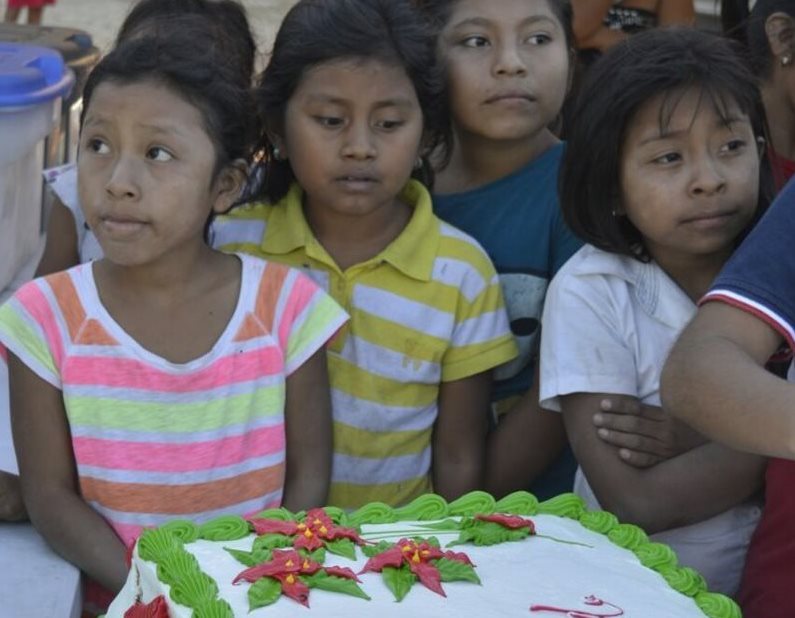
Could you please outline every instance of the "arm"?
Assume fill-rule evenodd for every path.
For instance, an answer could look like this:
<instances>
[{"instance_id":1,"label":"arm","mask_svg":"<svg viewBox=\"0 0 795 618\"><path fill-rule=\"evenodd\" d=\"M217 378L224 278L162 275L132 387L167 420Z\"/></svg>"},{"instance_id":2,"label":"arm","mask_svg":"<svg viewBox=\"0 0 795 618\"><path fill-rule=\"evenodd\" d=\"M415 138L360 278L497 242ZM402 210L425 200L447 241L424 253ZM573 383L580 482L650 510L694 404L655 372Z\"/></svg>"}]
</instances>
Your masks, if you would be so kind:
<instances>
[{"instance_id":1,"label":"arm","mask_svg":"<svg viewBox=\"0 0 795 618\"><path fill-rule=\"evenodd\" d=\"M661 393L666 408L710 437L737 448L774 457L795 458L795 386L764 370L765 361L775 352L783 337L766 323L752 314L721 302L710 302L700 308L695 318L685 330L671 352L662 374Z\"/></svg>"},{"instance_id":2,"label":"arm","mask_svg":"<svg viewBox=\"0 0 795 618\"><path fill-rule=\"evenodd\" d=\"M600 410L593 415L593 422L600 439L618 449L617 454L627 464L639 467L648 467L686 452L707 442L703 436L678 419L663 411L661 407L641 403L635 397L615 396L600 401Z\"/></svg>"},{"instance_id":3,"label":"arm","mask_svg":"<svg viewBox=\"0 0 795 618\"><path fill-rule=\"evenodd\" d=\"M661 0L658 6L657 14L658 16L658 25L663 27L676 25L691 26L695 23L695 9L693 0Z\"/></svg>"},{"instance_id":4,"label":"arm","mask_svg":"<svg viewBox=\"0 0 795 618\"><path fill-rule=\"evenodd\" d=\"M609 9L613 5L613 0L572 0L573 16L573 26L576 42L579 49L595 48L603 51L627 37L622 31L611 30L604 25L603 21Z\"/></svg>"},{"instance_id":5,"label":"arm","mask_svg":"<svg viewBox=\"0 0 795 618\"><path fill-rule=\"evenodd\" d=\"M67 269L80 263L77 244L78 239L75 227L75 220L70 210L56 197L54 201L47 228L46 241L44 252L35 273L36 278L42 276Z\"/></svg>"},{"instance_id":6,"label":"arm","mask_svg":"<svg viewBox=\"0 0 795 618\"><path fill-rule=\"evenodd\" d=\"M449 501L467 492L482 488L485 456L485 446L492 374L489 370L466 378L441 383L439 397L439 413L433 430L432 469L434 491Z\"/></svg>"},{"instance_id":7,"label":"arm","mask_svg":"<svg viewBox=\"0 0 795 618\"><path fill-rule=\"evenodd\" d=\"M22 497L22 491L19 476L0 470L0 521L22 521L27 519L27 514Z\"/></svg>"},{"instance_id":8,"label":"arm","mask_svg":"<svg viewBox=\"0 0 795 618\"><path fill-rule=\"evenodd\" d=\"M486 473L486 489L496 497L500 497L517 490L526 490L538 476L546 470L561 453L566 444L566 435L560 414L542 409L539 405L539 378L537 370L533 386L505 415L488 437Z\"/></svg>"},{"instance_id":9,"label":"arm","mask_svg":"<svg viewBox=\"0 0 795 618\"><path fill-rule=\"evenodd\" d=\"M765 466L764 458L735 452L714 443L709 443L649 468L641 469L626 465L616 457L613 448L600 440L593 429L591 416L601 400L611 395L579 393L560 397L565 426L575 454L588 480L602 507L616 514L621 520L641 526L650 533L694 523L718 514L750 497L760 488Z\"/></svg>"},{"instance_id":10,"label":"arm","mask_svg":"<svg viewBox=\"0 0 795 618\"><path fill-rule=\"evenodd\" d=\"M69 428L60 391L37 376L9 352L10 391L12 431L20 469L23 495L31 520L37 529L56 552L113 592L120 590L127 576L124 545L104 519L80 497L78 488Z\"/></svg>"},{"instance_id":11,"label":"arm","mask_svg":"<svg viewBox=\"0 0 795 618\"><path fill-rule=\"evenodd\" d=\"M286 474L283 498L283 505L292 512L325 505L330 481L332 442L332 420L325 347L321 347L302 365L287 377L286 384L285 420L286 424Z\"/></svg>"}]
</instances>

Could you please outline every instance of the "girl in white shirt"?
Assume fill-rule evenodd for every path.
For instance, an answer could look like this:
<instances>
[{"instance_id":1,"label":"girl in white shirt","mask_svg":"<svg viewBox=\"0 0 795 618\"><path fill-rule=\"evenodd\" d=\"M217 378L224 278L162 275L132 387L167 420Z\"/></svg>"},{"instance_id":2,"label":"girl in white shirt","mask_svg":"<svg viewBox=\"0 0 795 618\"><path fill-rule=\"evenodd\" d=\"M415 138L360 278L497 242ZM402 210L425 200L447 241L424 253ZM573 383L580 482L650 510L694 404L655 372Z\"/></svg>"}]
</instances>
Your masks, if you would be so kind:
<instances>
[{"instance_id":1,"label":"girl in white shirt","mask_svg":"<svg viewBox=\"0 0 795 618\"><path fill-rule=\"evenodd\" d=\"M641 33L611 50L589 74L579 98L561 173L561 204L567 224L588 243L558 272L549 289L543 319L540 392L542 407L562 412L569 438L580 465L574 489L593 507L612 511L622 520L639 525L676 550L682 565L694 567L704 575L712 590L732 595L738 586L747 547L761 510L751 500L761 485L765 461L707 441L668 418L659 407L659 377L668 351L695 311L699 299L766 202L768 182L759 157L764 125L761 99L753 79L728 42L692 29ZM626 418L633 435L622 435L620 418L611 442L631 447L671 430L691 437L683 448L644 468L625 464L627 451L601 439L592 413L609 400L616 408L636 401L648 432L637 431L639 418Z\"/></svg>"}]
</instances>

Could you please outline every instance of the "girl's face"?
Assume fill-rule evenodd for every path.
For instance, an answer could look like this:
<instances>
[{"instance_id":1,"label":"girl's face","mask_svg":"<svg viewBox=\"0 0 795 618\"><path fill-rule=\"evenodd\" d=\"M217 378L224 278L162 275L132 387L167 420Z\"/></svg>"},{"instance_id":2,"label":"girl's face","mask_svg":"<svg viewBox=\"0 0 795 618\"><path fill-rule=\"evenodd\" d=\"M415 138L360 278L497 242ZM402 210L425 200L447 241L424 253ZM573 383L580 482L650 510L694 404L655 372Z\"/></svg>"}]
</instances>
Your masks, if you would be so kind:
<instances>
[{"instance_id":1,"label":"girl's face","mask_svg":"<svg viewBox=\"0 0 795 618\"><path fill-rule=\"evenodd\" d=\"M235 196L235 189L229 187L229 175L223 171L214 178L217 148L205 130L201 112L172 89L156 81L145 80L131 83L103 82L95 90L85 117L79 147L78 181L80 200L88 225L96 235L107 258L114 263L131 266L149 263L169 254L203 243L203 231L211 209L224 210Z\"/></svg>"},{"instance_id":2,"label":"girl's face","mask_svg":"<svg viewBox=\"0 0 795 618\"><path fill-rule=\"evenodd\" d=\"M547 0L501 0L497 2L484 2L480 0L457 0L440 39L440 51L446 60L453 117L459 131L490 140L525 140L539 135L559 114L568 88L570 69L570 55L563 29Z\"/></svg>"},{"instance_id":3,"label":"girl's face","mask_svg":"<svg viewBox=\"0 0 795 618\"><path fill-rule=\"evenodd\" d=\"M758 147L749 118L732 102L727 103L725 114L719 114L708 95L696 88L680 93L671 93L668 105L664 107L663 95L653 98L640 107L628 125L622 149L620 173L622 211L641 233L650 255L657 261L702 256L731 251L737 237L753 217L758 198L760 160ZM661 120L670 111L670 105L676 105L669 121L661 126Z\"/></svg>"},{"instance_id":4,"label":"girl's face","mask_svg":"<svg viewBox=\"0 0 795 618\"><path fill-rule=\"evenodd\" d=\"M396 205L396 197L409 179L419 154L423 131L423 115L412 82L401 67L370 59L341 59L324 63L307 70L286 106L283 135L277 142L284 156L288 157L297 180L304 190L306 209L318 211L322 209L350 216L365 216Z\"/></svg>"}]
</instances>

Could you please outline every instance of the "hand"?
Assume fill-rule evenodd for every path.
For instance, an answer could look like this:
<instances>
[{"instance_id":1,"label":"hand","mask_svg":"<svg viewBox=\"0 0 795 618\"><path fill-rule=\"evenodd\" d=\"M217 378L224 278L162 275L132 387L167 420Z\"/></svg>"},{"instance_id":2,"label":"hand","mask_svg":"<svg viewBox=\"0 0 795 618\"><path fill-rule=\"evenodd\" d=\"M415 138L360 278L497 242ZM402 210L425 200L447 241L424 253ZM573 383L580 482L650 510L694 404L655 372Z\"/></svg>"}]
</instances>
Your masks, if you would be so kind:
<instances>
[{"instance_id":1,"label":"hand","mask_svg":"<svg viewBox=\"0 0 795 618\"><path fill-rule=\"evenodd\" d=\"M21 521L27 519L27 514L22 497L21 485L18 476L0 470L0 521Z\"/></svg>"},{"instance_id":2,"label":"hand","mask_svg":"<svg viewBox=\"0 0 795 618\"><path fill-rule=\"evenodd\" d=\"M687 425L666 413L660 407L643 404L631 397L614 397L602 400L600 406L601 412L594 414L593 422L597 429L597 435L605 442L618 448L618 455L627 464L641 468L651 467L662 461L675 457L705 443L706 439Z\"/></svg>"}]
</instances>

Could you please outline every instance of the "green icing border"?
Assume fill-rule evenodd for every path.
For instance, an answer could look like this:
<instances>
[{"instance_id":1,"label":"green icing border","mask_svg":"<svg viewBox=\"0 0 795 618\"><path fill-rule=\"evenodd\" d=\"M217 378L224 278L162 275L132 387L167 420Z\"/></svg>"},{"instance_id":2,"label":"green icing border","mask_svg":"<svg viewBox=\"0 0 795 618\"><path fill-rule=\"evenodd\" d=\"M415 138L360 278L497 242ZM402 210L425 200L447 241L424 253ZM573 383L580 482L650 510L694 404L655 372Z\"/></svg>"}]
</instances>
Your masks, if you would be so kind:
<instances>
[{"instance_id":1,"label":"green icing border","mask_svg":"<svg viewBox=\"0 0 795 618\"><path fill-rule=\"evenodd\" d=\"M334 520L344 526L393 523L399 520L428 521L453 516L472 516L476 514L503 513L528 516L547 514L575 520L585 528L605 536L613 543L635 554L643 565L660 574L674 590L692 598L707 618L742 618L741 610L735 602L724 595L708 592L702 576L691 568L678 566L675 554L668 546L650 541L642 529L633 525L620 523L614 515L603 511L589 511L580 497L572 493L563 494L540 503L530 492L518 491L498 500L486 492L473 491L448 504L441 496L433 494L421 496L404 506L395 508L376 502L368 504L349 514L332 506ZM230 541L240 538L241 524L248 525L243 518L235 516L223 516L197 527L198 537L216 541ZM190 554L184 549L183 538L191 538L193 530L181 523L171 534L175 542L161 548L162 543L156 543L159 551L152 559L141 557L158 565L162 559L172 553ZM194 617L205 616L208 603L207 590L197 590L191 606ZM213 616L219 618L234 618L231 608L218 598L212 602ZM195 582L203 581L206 576L195 563L182 574ZM281 508L263 512L259 516L275 515L277 519L290 519L292 514L288 510ZM161 528L145 531L141 536L141 541L148 533L163 537ZM166 561L172 564L183 562L172 558ZM181 575L171 572L169 580Z\"/></svg>"}]
</instances>

